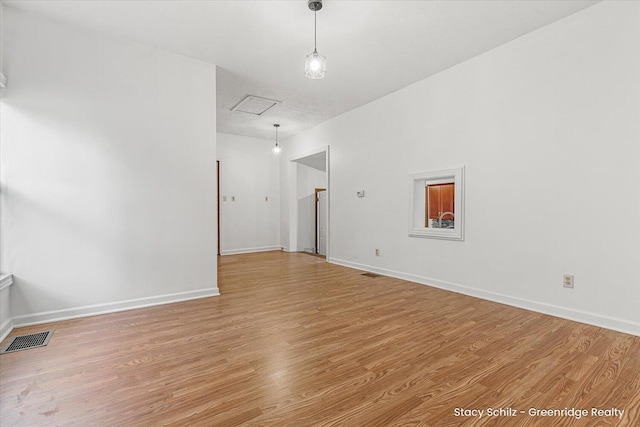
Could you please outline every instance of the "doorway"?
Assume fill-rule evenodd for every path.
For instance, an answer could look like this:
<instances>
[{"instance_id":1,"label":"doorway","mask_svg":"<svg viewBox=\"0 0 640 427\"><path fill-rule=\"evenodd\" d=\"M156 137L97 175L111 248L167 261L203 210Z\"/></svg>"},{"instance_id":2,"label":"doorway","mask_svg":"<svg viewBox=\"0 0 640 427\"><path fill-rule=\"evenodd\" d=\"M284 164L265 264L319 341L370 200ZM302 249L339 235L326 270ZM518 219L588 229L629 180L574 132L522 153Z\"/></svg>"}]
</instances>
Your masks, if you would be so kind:
<instances>
[{"instance_id":1,"label":"doorway","mask_svg":"<svg viewBox=\"0 0 640 427\"><path fill-rule=\"evenodd\" d=\"M295 252L304 252L330 260L330 197L331 193L330 178L329 145L289 159L288 175L290 208L289 215L288 251Z\"/></svg>"}]
</instances>

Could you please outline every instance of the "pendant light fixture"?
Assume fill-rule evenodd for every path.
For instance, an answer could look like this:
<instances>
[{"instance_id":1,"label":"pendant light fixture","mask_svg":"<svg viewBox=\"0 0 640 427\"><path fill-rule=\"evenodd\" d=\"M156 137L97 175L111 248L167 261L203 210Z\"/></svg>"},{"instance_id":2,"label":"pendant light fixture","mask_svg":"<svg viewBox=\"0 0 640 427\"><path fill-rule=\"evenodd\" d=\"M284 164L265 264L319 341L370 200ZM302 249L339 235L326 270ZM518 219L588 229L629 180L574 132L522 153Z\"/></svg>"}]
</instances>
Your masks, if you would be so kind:
<instances>
[{"instance_id":1,"label":"pendant light fixture","mask_svg":"<svg viewBox=\"0 0 640 427\"><path fill-rule=\"evenodd\" d=\"M275 145L272 149L273 153L277 154L281 152L281 147L279 146L278 139L278 129L280 125L278 124L276 124L272 125L275 127L276 133Z\"/></svg>"},{"instance_id":2,"label":"pendant light fixture","mask_svg":"<svg viewBox=\"0 0 640 427\"><path fill-rule=\"evenodd\" d=\"M326 70L326 58L317 52L317 21L316 16L318 11L322 9L323 4L322 0L308 0L308 8L314 12L314 51L306 56L305 65L305 74L308 78L315 79L319 79L324 78Z\"/></svg>"}]
</instances>

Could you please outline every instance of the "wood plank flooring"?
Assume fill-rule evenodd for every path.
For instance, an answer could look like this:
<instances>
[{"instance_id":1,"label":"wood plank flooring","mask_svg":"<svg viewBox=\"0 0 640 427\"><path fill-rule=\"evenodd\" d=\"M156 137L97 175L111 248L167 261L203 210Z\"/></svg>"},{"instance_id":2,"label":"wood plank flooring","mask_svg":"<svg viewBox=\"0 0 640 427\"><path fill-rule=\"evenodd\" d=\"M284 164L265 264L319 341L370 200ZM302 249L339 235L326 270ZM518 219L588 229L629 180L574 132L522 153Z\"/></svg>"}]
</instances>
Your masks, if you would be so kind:
<instances>
[{"instance_id":1,"label":"wood plank flooring","mask_svg":"<svg viewBox=\"0 0 640 427\"><path fill-rule=\"evenodd\" d=\"M273 252L219 257L219 284L222 296L17 329L11 335L56 329L49 346L0 356L0 425L5 426L334 426L640 426L640 338L390 278L362 277L362 272L330 264L309 255ZM579 419L575 416L529 416L529 409L587 409L590 415ZM591 415L592 408L625 410L622 417ZM488 409L515 408L517 416L487 416ZM461 409L485 411L483 416L455 416Z\"/></svg>"}]
</instances>

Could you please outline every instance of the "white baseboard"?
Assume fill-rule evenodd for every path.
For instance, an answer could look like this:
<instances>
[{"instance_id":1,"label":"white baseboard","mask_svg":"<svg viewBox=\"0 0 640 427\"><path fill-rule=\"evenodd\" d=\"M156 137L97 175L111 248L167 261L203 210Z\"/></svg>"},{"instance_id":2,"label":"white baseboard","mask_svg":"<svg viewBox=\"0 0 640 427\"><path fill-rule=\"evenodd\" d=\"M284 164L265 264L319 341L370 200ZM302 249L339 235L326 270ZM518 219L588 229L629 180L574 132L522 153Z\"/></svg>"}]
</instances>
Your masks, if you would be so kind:
<instances>
[{"instance_id":1,"label":"white baseboard","mask_svg":"<svg viewBox=\"0 0 640 427\"><path fill-rule=\"evenodd\" d=\"M221 255L230 255L250 253L261 252L281 250L283 248L280 246L267 246L265 247L245 248L239 249L221 250Z\"/></svg>"},{"instance_id":2,"label":"white baseboard","mask_svg":"<svg viewBox=\"0 0 640 427\"><path fill-rule=\"evenodd\" d=\"M634 322L593 313L520 298L487 291L463 285L451 283L416 275L333 258L327 262L347 267L380 274L462 294L487 300L537 312L592 325L625 333L640 336L640 324Z\"/></svg>"},{"instance_id":3,"label":"white baseboard","mask_svg":"<svg viewBox=\"0 0 640 427\"><path fill-rule=\"evenodd\" d=\"M0 342L1 342L10 334L14 327L12 318L7 318L0 326Z\"/></svg>"},{"instance_id":4,"label":"white baseboard","mask_svg":"<svg viewBox=\"0 0 640 427\"><path fill-rule=\"evenodd\" d=\"M163 295L129 300L110 303L101 304L58 310L17 316L12 318L13 327L19 327L78 318L111 313L171 303L220 295L218 287Z\"/></svg>"},{"instance_id":5,"label":"white baseboard","mask_svg":"<svg viewBox=\"0 0 640 427\"><path fill-rule=\"evenodd\" d=\"M10 315L10 301L9 303L10 295L10 288L13 283L13 278L12 274L8 274L0 273L0 302L1 310L5 311L6 318L0 326L0 342L2 342L9 334L13 329L13 323L12 319Z\"/></svg>"}]
</instances>

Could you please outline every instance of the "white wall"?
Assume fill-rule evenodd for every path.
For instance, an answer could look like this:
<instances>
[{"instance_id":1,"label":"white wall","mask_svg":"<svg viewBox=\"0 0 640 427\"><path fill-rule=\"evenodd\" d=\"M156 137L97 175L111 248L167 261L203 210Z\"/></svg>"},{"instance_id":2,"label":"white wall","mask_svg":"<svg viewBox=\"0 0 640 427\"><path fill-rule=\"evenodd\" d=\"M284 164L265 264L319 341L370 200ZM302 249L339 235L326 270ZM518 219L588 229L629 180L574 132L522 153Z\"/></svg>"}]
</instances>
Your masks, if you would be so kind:
<instances>
[{"instance_id":1,"label":"white wall","mask_svg":"<svg viewBox=\"0 0 640 427\"><path fill-rule=\"evenodd\" d=\"M486 298L625 331L640 334L640 180L640 8L638 2L603 2L413 85L322 124L285 142L288 158L322 145L331 144L331 261L422 282ZM441 170L466 164L466 237L464 242L408 238L409 172ZM562 288L562 274L575 274L575 290ZM356 198L356 190L365 189L366 198ZM374 248L381 248L381 257L374 257Z\"/></svg>"},{"instance_id":2,"label":"white wall","mask_svg":"<svg viewBox=\"0 0 640 427\"><path fill-rule=\"evenodd\" d=\"M279 156L272 153L273 141L220 133L217 137L217 154L221 167L220 177L221 243L221 254L240 253L280 249L280 231L279 214L280 210L279 187Z\"/></svg>"},{"instance_id":3,"label":"white wall","mask_svg":"<svg viewBox=\"0 0 640 427\"><path fill-rule=\"evenodd\" d=\"M296 164L297 170L297 199L298 207L297 212L298 216L297 227L297 251L315 252L315 188L327 188L326 181L326 172L301 164Z\"/></svg>"},{"instance_id":4,"label":"white wall","mask_svg":"<svg viewBox=\"0 0 640 427\"><path fill-rule=\"evenodd\" d=\"M11 309L15 324L21 324L217 294L216 263L216 117L215 66L145 46L109 39L55 25L5 8L5 70L10 82L2 97L1 110L2 165L2 251L0 269L15 274L11 290Z\"/></svg>"},{"instance_id":5,"label":"white wall","mask_svg":"<svg viewBox=\"0 0 640 427\"><path fill-rule=\"evenodd\" d=\"M12 320L10 310L10 286L12 281L8 275L4 275L0 269L0 341L2 341L12 328ZM4 4L0 3L0 103L2 99L2 93L5 81L3 62L3 57L4 41L3 37L4 29ZM0 204L0 225L2 221L2 208ZM1 235L0 237L0 259L2 254ZM0 136L0 157L2 152L2 141ZM0 178L2 175L2 163L0 160ZM0 196L1 198L2 187L0 181ZM0 119L2 111L0 106Z\"/></svg>"},{"instance_id":6,"label":"white wall","mask_svg":"<svg viewBox=\"0 0 640 427\"><path fill-rule=\"evenodd\" d=\"M4 74L3 59L4 58L3 51L4 47L3 38L3 26L4 18L3 20L4 8L4 4L0 3L0 90L5 87L6 82L6 78Z\"/></svg>"}]
</instances>

